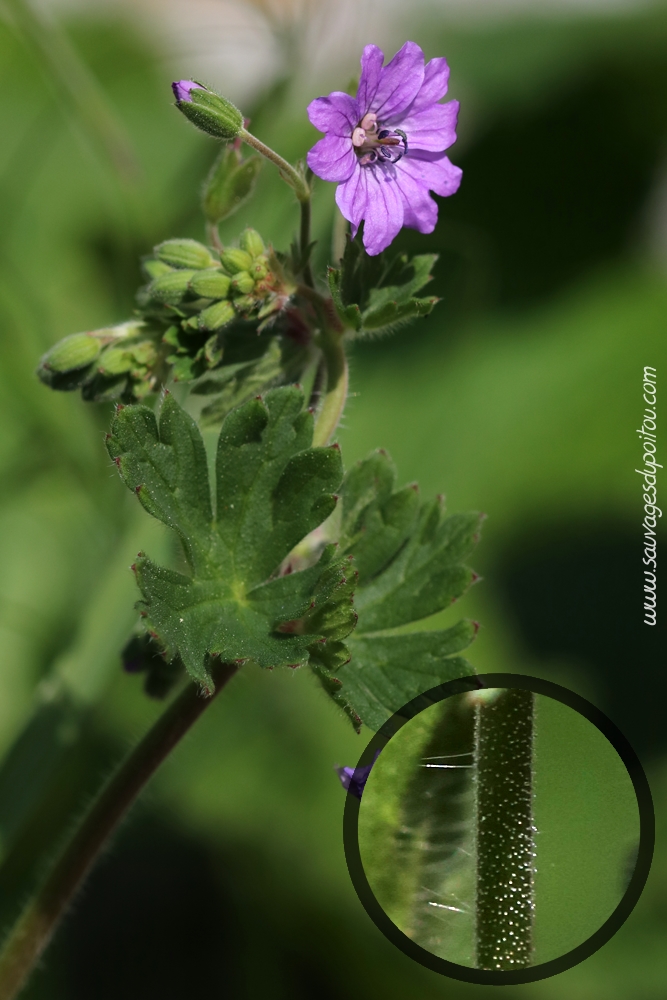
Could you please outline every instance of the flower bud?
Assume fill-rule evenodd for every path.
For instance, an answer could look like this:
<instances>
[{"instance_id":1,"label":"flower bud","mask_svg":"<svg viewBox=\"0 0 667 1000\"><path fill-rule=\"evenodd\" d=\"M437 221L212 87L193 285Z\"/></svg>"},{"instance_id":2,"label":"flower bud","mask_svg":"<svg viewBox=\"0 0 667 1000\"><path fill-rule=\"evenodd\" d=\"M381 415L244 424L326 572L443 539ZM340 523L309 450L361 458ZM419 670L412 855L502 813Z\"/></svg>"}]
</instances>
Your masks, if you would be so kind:
<instances>
[{"instance_id":1,"label":"flower bud","mask_svg":"<svg viewBox=\"0 0 667 1000\"><path fill-rule=\"evenodd\" d=\"M262 164L261 158L254 154L243 161L240 152L231 147L225 147L216 161L205 183L202 198L202 205L204 213L209 222L215 225L236 211L253 193L257 176Z\"/></svg>"},{"instance_id":2,"label":"flower bud","mask_svg":"<svg viewBox=\"0 0 667 1000\"><path fill-rule=\"evenodd\" d=\"M259 233L255 230L251 228L247 228L241 235L239 241L240 247L254 258L258 257L265 252L265 247L262 239Z\"/></svg>"},{"instance_id":3,"label":"flower bud","mask_svg":"<svg viewBox=\"0 0 667 1000\"><path fill-rule=\"evenodd\" d=\"M215 365L219 364L223 357L223 347L220 342L218 335L215 334L207 340L204 349L204 354L206 359L210 365Z\"/></svg>"},{"instance_id":4,"label":"flower bud","mask_svg":"<svg viewBox=\"0 0 667 1000\"><path fill-rule=\"evenodd\" d=\"M248 314L254 311L257 305L257 301L255 297L251 295L244 295L234 299L234 307L239 314ZM261 317L261 311L259 315Z\"/></svg>"},{"instance_id":5,"label":"flower bud","mask_svg":"<svg viewBox=\"0 0 667 1000\"><path fill-rule=\"evenodd\" d=\"M231 304L227 301L220 301L208 307L199 314L199 328L214 331L226 325L235 317L235 313Z\"/></svg>"},{"instance_id":6,"label":"flower bud","mask_svg":"<svg viewBox=\"0 0 667 1000\"><path fill-rule=\"evenodd\" d=\"M216 299L225 299L229 293L231 281L230 277L222 272L220 269L208 269L196 272L190 283L190 287L195 294L201 297Z\"/></svg>"},{"instance_id":7,"label":"flower bud","mask_svg":"<svg viewBox=\"0 0 667 1000\"><path fill-rule=\"evenodd\" d=\"M269 274L268 261L264 258L257 258L250 270L251 275L255 281L262 281Z\"/></svg>"},{"instance_id":8,"label":"flower bud","mask_svg":"<svg viewBox=\"0 0 667 1000\"><path fill-rule=\"evenodd\" d=\"M243 117L240 111L228 100L193 81L178 81L172 85L176 99L178 109L196 126L214 137L226 140L232 140L238 136L243 126Z\"/></svg>"},{"instance_id":9,"label":"flower bud","mask_svg":"<svg viewBox=\"0 0 667 1000\"><path fill-rule=\"evenodd\" d=\"M145 274L151 279L153 279L165 274L170 273L173 269L170 265L161 260L156 259L151 257L152 258L147 258L142 261L142 268Z\"/></svg>"},{"instance_id":10,"label":"flower bud","mask_svg":"<svg viewBox=\"0 0 667 1000\"><path fill-rule=\"evenodd\" d=\"M234 276L231 283L232 290L242 295L248 295L254 290L255 282L251 274L245 271L241 271Z\"/></svg>"},{"instance_id":11,"label":"flower bud","mask_svg":"<svg viewBox=\"0 0 667 1000\"><path fill-rule=\"evenodd\" d=\"M40 361L40 369L62 374L84 368L96 361L100 354L101 346L99 340L87 333L78 333L65 337L50 349Z\"/></svg>"},{"instance_id":12,"label":"flower bud","mask_svg":"<svg viewBox=\"0 0 667 1000\"><path fill-rule=\"evenodd\" d=\"M190 283L196 272L192 270L182 269L165 274L155 279L149 287L149 293L152 299L168 304L178 304L189 290Z\"/></svg>"},{"instance_id":13,"label":"flower bud","mask_svg":"<svg viewBox=\"0 0 667 1000\"><path fill-rule=\"evenodd\" d=\"M97 367L99 372L108 376L114 376L126 373L130 371L134 365L134 361L127 349L120 347L110 347L105 350L101 356Z\"/></svg>"},{"instance_id":14,"label":"flower bud","mask_svg":"<svg viewBox=\"0 0 667 1000\"><path fill-rule=\"evenodd\" d=\"M221 260L223 265L228 272L233 275L241 271L249 272L253 262L251 255L243 249L230 248L223 251L221 255Z\"/></svg>"},{"instance_id":15,"label":"flower bud","mask_svg":"<svg viewBox=\"0 0 667 1000\"><path fill-rule=\"evenodd\" d=\"M177 268L203 269L213 266L215 262L207 247L192 239L171 239L159 244L154 251L157 258L162 261Z\"/></svg>"}]
</instances>

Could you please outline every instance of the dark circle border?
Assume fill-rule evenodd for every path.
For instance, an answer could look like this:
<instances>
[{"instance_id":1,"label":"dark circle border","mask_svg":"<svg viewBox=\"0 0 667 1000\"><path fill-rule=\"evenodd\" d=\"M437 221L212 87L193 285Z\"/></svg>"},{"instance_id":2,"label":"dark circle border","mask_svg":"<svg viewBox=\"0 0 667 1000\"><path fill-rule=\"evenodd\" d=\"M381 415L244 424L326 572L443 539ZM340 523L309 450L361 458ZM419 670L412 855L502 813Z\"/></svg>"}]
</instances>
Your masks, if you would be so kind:
<instances>
[{"instance_id":1,"label":"dark circle border","mask_svg":"<svg viewBox=\"0 0 667 1000\"><path fill-rule=\"evenodd\" d=\"M372 763L376 755L404 725L426 708L456 694L487 688L515 688L527 690L552 698L573 709L590 721L610 742L622 760L631 778L637 800L640 820L640 843L634 871L624 896L607 920L584 942L557 958L525 969L506 971L483 970L452 963L433 954L411 940L392 922L375 898L366 877L361 859L358 836L358 822L361 799L348 792L343 819L343 838L346 861L353 886L363 907L380 931L405 954L429 970L456 980L482 985L512 985L536 982L565 972L589 957L610 940L630 915L641 895L650 871L655 843L655 814L649 783L638 756L625 736L603 712L578 694L551 681L522 674L495 673L463 677L432 688L409 702L391 717L372 738L362 753L354 771Z\"/></svg>"}]
</instances>

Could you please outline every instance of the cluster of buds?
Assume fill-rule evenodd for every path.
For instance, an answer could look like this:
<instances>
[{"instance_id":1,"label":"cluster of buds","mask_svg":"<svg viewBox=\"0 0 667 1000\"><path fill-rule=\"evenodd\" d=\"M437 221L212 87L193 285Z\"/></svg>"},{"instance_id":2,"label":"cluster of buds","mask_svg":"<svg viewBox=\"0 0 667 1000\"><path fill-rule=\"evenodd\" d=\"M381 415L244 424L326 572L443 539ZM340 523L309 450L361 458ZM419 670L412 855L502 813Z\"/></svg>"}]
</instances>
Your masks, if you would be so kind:
<instances>
[{"instance_id":1,"label":"cluster of buds","mask_svg":"<svg viewBox=\"0 0 667 1000\"><path fill-rule=\"evenodd\" d=\"M62 390L81 389L83 398L88 401L101 401L120 399L126 402L141 400L147 395L158 390L167 372L164 353L160 343L162 330L148 320L137 319L112 327L70 335L61 340L41 359L37 372L41 380L52 388Z\"/></svg>"},{"instance_id":2,"label":"cluster of buds","mask_svg":"<svg viewBox=\"0 0 667 1000\"><path fill-rule=\"evenodd\" d=\"M169 348L166 359L173 368L173 377L178 380L190 380L222 362L224 347L224 330L235 322L254 322L259 330L284 308L294 291L274 253L266 248L258 232L247 228L241 235L239 247L215 251L193 240L169 240L156 247L153 256L142 263L150 282L139 291L138 302L143 316L167 326L162 342Z\"/></svg>"},{"instance_id":3,"label":"cluster of buds","mask_svg":"<svg viewBox=\"0 0 667 1000\"><path fill-rule=\"evenodd\" d=\"M226 331L233 325L260 331L284 309L295 289L274 252L266 248L258 232L247 228L241 236L239 246L217 251L191 239L168 240L156 247L152 256L143 261L143 269L149 280L138 292L138 318L115 327L72 335L59 342L41 359L38 376L52 388L64 390L81 389L85 400L135 402L160 389L169 376L178 381L190 381L223 363Z\"/></svg>"}]
</instances>

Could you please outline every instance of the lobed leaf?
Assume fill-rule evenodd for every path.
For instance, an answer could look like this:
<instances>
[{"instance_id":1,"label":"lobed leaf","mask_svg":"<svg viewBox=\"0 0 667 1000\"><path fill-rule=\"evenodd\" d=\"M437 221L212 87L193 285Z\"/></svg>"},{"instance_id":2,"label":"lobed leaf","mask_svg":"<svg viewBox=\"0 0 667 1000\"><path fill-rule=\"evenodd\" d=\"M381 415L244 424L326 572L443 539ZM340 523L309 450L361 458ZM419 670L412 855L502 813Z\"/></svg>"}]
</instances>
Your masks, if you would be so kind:
<instances>
[{"instance_id":1,"label":"lobed leaf","mask_svg":"<svg viewBox=\"0 0 667 1000\"><path fill-rule=\"evenodd\" d=\"M141 554L134 567L142 597L141 606L148 628L172 660L179 656L191 676L210 692L212 683L208 666L212 655L227 661L252 660L265 667L307 664L310 645L331 635L338 639L344 629L324 614L325 607L347 584L343 564L333 565L333 548L311 569L281 577L275 574L290 550L332 512L337 501L333 493L342 480L342 464L338 448L312 448L313 414L304 410L301 390L284 386L234 409L223 422L218 444L213 504L203 442L198 427L169 394L165 397L158 421L149 409L140 405L118 409L106 444L127 486L135 491L146 510L178 533L191 571L189 577L157 565ZM284 626L304 619L302 624L291 629Z\"/></svg>"},{"instance_id":2,"label":"lobed leaf","mask_svg":"<svg viewBox=\"0 0 667 1000\"><path fill-rule=\"evenodd\" d=\"M482 517L478 514L462 514L446 517L442 498L422 503L416 485L395 490L395 468L386 452L377 451L348 471L342 487L342 519L340 544L341 552L352 556L358 573L354 607L359 617L356 629L346 643L351 658L347 664L339 662L331 666L338 684L330 693L352 716L377 729L392 713L429 688L473 671L470 664L455 655L470 644L476 632L476 624L465 620L446 630L392 634L390 630L430 616L448 606L465 592L476 577L464 562L476 544Z\"/></svg>"}]
</instances>

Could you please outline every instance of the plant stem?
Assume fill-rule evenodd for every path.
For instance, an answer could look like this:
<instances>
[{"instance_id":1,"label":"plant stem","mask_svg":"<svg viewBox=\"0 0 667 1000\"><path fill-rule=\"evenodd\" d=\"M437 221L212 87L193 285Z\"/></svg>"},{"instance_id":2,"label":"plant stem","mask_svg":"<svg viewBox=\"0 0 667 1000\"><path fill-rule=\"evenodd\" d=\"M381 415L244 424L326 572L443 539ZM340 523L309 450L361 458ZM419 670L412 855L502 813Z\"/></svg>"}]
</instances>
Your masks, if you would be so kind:
<instances>
[{"instance_id":1,"label":"plant stem","mask_svg":"<svg viewBox=\"0 0 667 1000\"><path fill-rule=\"evenodd\" d=\"M310 260L306 258L310 242L311 204L310 198L300 202L301 215L300 234L300 247L302 258L305 262L303 269L303 279L307 287L314 288L314 281L311 267Z\"/></svg>"},{"instance_id":2,"label":"plant stem","mask_svg":"<svg viewBox=\"0 0 667 1000\"><path fill-rule=\"evenodd\" d=\"M286 182L294 189L297 199L301 202L310 201L310 188L302 174L277 153L243 128L239 132L240 138L276 165Z\"/></svg>"},{"instance_id":3,"label":"plant stem","mask_svg":"<svg viewBox=\"0 0 667 1000\"><path fill-rule=\"evenodd\" d=\"M320 338L320 344L326 364L327 374L326 388L323 402L315 424L313 440L313 446L323 446L328 444L338 425L345 405L348 389L348 367L341 334L325 326Z\"/></svg>"},{"instance_id":4,"label":"plant stem","mask_svg":"<svg viewBox=\"0 0 667 1000\"><path fill-rule=\"evenodd\" d=\"M162 762L213 700L202 696L198 685L191 684L174 700L141 741L130 753L102 789L64 847L12 930L0 954L0 1000L13 1000L18 994L51 938L73 897L96 861L106 843L143 788ZM238 670L237 664L217 663L211 669L216 695Z\"/></svg>"},{"instance_id":5,"label":"plant stem","mask_svg":"<svg viewBox=\"0 0 667 1000\"><path fill-rule=\"evenodd\" d=\"M476 936L477 966L482 969L497 970L516 969L530 965L532 950L534 848L534 833L532 799L532 769L534 697L531 691L509 688L478 702L476 713L475 753L476 767L476 801L475 814L477 849Z\"/></svg>"}]
</instances>

